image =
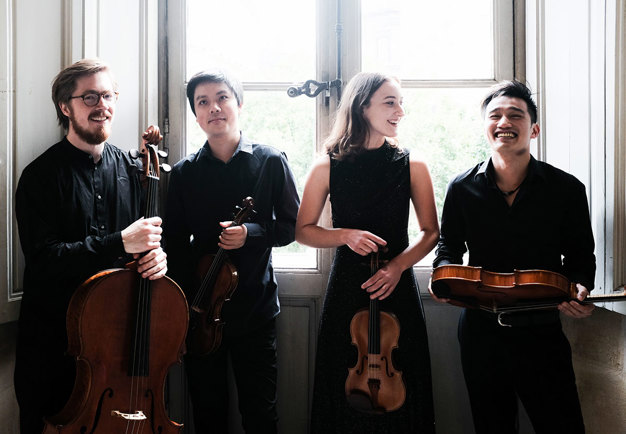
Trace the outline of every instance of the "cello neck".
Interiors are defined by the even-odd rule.
[[[129,376],[134,377],[149,377],[149,369],[151,309],[151,280],[139,276],[139,282],[136,303],[136,308],[134,326],[134,331],[130,351],[131,356],[129,359]],[[144,173],[147,184],[145,211],[144,216],[147,218],[158,216],[159,168],[157,146],[152,144],[147,144]]]

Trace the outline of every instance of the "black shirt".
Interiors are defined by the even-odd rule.
[[[222,230],[219,222],[232,220],[235,206],[241,205],[243,199],[248,196],[253,197],[255,214],[251,222],[245,223],[248,232],[245,244],[241,248],[227,251],[228,256],[238,271],[238,285],[230,301],[224,304],[222,315],[226,323],[225,333],[235,334],[253,329],[279,314],[277,287],[271,260],[271,247],[290,244],[295,238],[295,225],[299,202],[293,175],[289,167],[285,154],[271,147],[254,143],[242,135],[236,151],[230,160],[225,163],[212,155],[208,142],[197,152],[183,159],[175,165],[170,176],[164,231],[164,238],[168,259],[169,275],[183,287],[188,297],[195,292],[197,284],[195,277],[199,257],[217,252],[218,238]]]
[[[79,285],[90,276],[104,269],[121,266],[129,259],[123,248],[121,231],[142,216],[142,191],[136,164],[125,152],[105,142],[101,160],[95,163],[91,155],[80,150],[65,139],[52,146],[25,168],[19,181],[16,193],[16,211],[20,239],[25,258],[24,291],[21,307],[20,319],[52,318],[64,321],[69,300]]]
[[[511,272],[515,270],[542,269],[561,273],[570,280],[582,284],[590,291],[594,288],[595,268],[594,242],[584,185],[573,176],[546,163],[538,161],[531,156],[527,174],[510,208],[495,182],[493,164],[490,159],[456,177],[449,185],[442,215],[441,234],[433,267],[446,264],[461,264],[464,253],[469,250],[469,265],[482,267],[492,272]]]

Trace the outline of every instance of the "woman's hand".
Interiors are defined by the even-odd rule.
[[[365,289],[370,295],[370,299],[379,299],[381,300],[387,298],[394,290],[399,281],[403,271],[402,267],[393,261],[390,261],[376,272],[373,276],[361,285],[361,288]]]
[[[356,229],[344,229],[346,236],[345,234],[344,244],[348,245],[354,252],[362,256],[365,256],[373,252],[377,252],[379,247],[380,246],[384,246],[388,243],[386,241],[370,232]]]

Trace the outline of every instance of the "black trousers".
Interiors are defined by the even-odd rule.
[[[256,329],[245,335],[233,337],[224,336],[221,346],[216,353],[201,357],[190,355],[185,356],[185,363],[193,409],[194,424],[196,434],[228,434],[228,401],[227,364],[230,355],[238,394],[238,404],[246,434],[257,433],[268,434],[277,433],[276,388],[277,375],[276,326],[274,318],[264,326]]]
[[[585,431],[573,370],[570,345],[562,330],[558,316],[552,324],[514,327],[503,327],[497,324],[495,315],[478,311],[464,310],[459,323],[459,338],[463,370],[469,395],[476,434],[506,434],[518,432],[518,421],[517,396],[523,404],[537,434],[581,433]]]
[[[41,434],[44,426],[44,417],[49,417],[58,413],[68,401],[75,381],[75,363],[74,358],[66,355],[67,341],[64,321],[54,324],[49,321],[20,321],[18,332],[14,378],[15,391],[20,411],[20,434]]]

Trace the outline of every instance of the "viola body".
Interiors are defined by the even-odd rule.
[[[164,404],[164,384],[169,368],[180,361],[183,353],[188,317],[187,303],[182,290],[168,276],[150,282],[148,310],[142,311],[138,306],[143,295],[139,294],[142,280],[136,271],[127,269],[112,269],[100,272],[83,283],[72,297],[67,313],[68,352],[76,358],[77,375],[75,385],[69,401],[60,413],[46,421],[44,433],[100,433],[105,434],[131,432],[136,433],[181,433],[182,425],[169,420]],[[140,338],[136,338],[137,323],[143,329]]]
[[[368,351],[370,313],[367,308],[356,313],[351,321],[350,328],[352,343],[358,350],[358,357],[356,365],[349,369],[348,375],[345,385],[345,391],[349,404],[355,409],[369,413],[381,413],[393,411],[398,409],[404,404],[406,392],[401,372],[395,369],[392,362],[391,354],[393,350],[398,347],[398,340],[400,333],[400,325],[395,315],[383,311],[379,311],[380,339],[380,351],[376,352]]]
[[[517,270],[512,273],[497,273],[484,270],[480,267],[475,267],[459,265],[443,265],[433,270],[431,287],[436,296],[443,298],[450,298],[452,304],[469,307],[479,307],[509,306],[519,302],[543,299],[569,299],[573,295],[570,283],[566,277],[558,273],[542,270]]]
[[[216,264],[216,255],[205,255],[199,262],[197,276],[198,282],[202,281],[214,266],[218,266],[215,271],[214,284],[204,295],[202,299],[195,301],[191,308],[191,317],[187,345],[188,353],[193,354],[203,355],[215,352],[221,345],[223,330],[225,323],[221,316],[224,303],[228,302],[234,293],[238,283],[238,272],[232,263],[226,259],[220,264]]]
[[[516,270],[512,273],[497,273],[484,270],[480,267],[476,267],[450,264],[437,267],[432,271],[431,289],[437,297],[449,299],[451,304],[463,307],[475,308],[498,313],[504,312],[537,310],[554,308],[564,301],[577,301],[582,304],[597,303],[626,300],[626,291],[622,290],[621,294],[587,297],[583,302],[576,300],[577,292],[576,284],[559,273],[545,270]]]

